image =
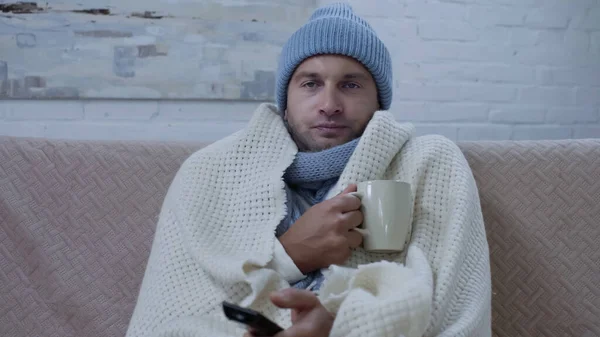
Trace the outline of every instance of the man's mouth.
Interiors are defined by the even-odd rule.
[[[342,124],[334,123],[321,123],[323,124],[319,124],[314,128],[320,133],[322,137],[330,138],[333,137],[335,138],[343,135],[348,127]]]
[[[344,125],[336,123],[321,123],[323,124],[319,124],[315,127],[318,129],[327,130],[331,130],[347,128]]]

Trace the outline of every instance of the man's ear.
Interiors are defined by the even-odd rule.
[[[287,121],[288,115],[288,111],[286,108],[284,111],[283,118],[286,122]]]

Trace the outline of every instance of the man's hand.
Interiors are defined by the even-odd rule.
[[[324,337],[328,336],[333,325],[334,317],[320,302],[316,295],[309,291],[292,288],[288,288],[278,292],[271,294],[271,301],[278,307],[283,308],[292,309],[292,326],[289,328],[275,335],[274,337]],[[261,337],[253,334],[251,330],[243,337]]]
[[[342,264],[350,257],[351,249],[360,246],[363,239],[362,235],[353,229],[361,224],[363,220],[363,216],[360,210],[361,202],[359,198],[349,194],[357,189],[356,184],[351,184],[341,193],[335,197],[313,206],[302,215],[279,240],[289,256],[303,274],[322,268],[326,268],[333,264]]]

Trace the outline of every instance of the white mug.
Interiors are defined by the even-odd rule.
[[[412,226],[413,197],[410,184],[401,181],[387,180],[375,180],[362,182],[357,184],[357,192],[349,193],[361,199],[361,210],[364,219],[362,224],[356,230],[363,234],[363,246],[365,250],[373,252],[397,252],[402,251],[409,240]]]

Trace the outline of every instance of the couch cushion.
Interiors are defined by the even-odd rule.
[[[532,142],[485,142],[460,144],[473,170],[479,189],[490,248],[493,291],[493,332],[495,336],[518,336],[523,337],[546,336],[600,336],[600,139],[594,140]]]
[[[124,336],[135,302],[144,271],[162,201],[173,176],[182,162],[197,146],[171,144],[70,142],[7,138],[0,138],[0,336],[24,337],[29,336],[91,337],[102,336]]]

